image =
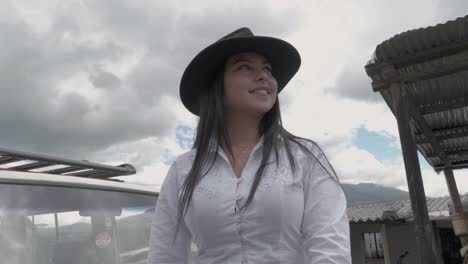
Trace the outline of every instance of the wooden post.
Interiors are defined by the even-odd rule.
[[[381,232],[383,240],[384,254],[384,264],[391,264],[393,263],[391,257],[391,248],[390,243],[391,239],[389,237],[389,225],[385,223],[383,223],[381,227]]]
[[[435,263],[435,257],[432,250],[433,240],[432,226],[429,220],[424,188],[414,135],[410,125],[411,119],[408,98],[402,86],[394,84],[391,88],[395,114],[397,120],[406,174],[409,192],[412,210],[414,217],[417,252],[411,253],[417,256],[419,264],[431,264]]]
[[[464,210],[458,190],[454,176],[453,170],[449,168],[445,169],[444,168],[445,179],[446,177],[447,188],[448,186],[450,196],[454,211],[455,214],[463,214]],[[462,247],[468,245],[468,236],[460,236]]]
[[[449,168],[445,169],[444,168],[444,172],[446,181],[450,196],[452,204],[453,204],[454,212],[459,213],[463,213],[463,208],[460,197],[454,177],[453,170]]]

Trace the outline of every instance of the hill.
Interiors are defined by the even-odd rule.
[[[348,207],[359,205],[375,203],[386,202],[391,202],[409,199],[409,193],[392,187],[388,187],[371,183],[360,183],[358,184],[342,184],[348,203]]]

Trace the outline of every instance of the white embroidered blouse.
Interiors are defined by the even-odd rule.
[[[277,168],[275,162],[267,166],[251,204],[244,210],[240,210],[247,198],[262,157],[262,139],[253,150],[240,178],[236,176],[223,150],[219,147],[216,161],[210,171],[195,188],[191,204],[174,242],[177,214],[178,192],[193,163],[195,151],[193,150],[178,157],[171,167],[165,179],[157,202],[151,230],[149,260],[149,264],[177,264],[194,263],[213,264],[217,263],[230,264],[261,264],[265,263],[318,264],[332,263],[346,264],[351,263],[349,232],[349,226],[346,210],[346,199],[333,171],[321,150],[314,144],[307,142],[308,147],[320,163],[306,157],[305,153],[292,143],[292,148],[296,164],[296,173],[293,174],[284,150],[279,153],[279,163]],[[190,245],[195,245],[196,249],[194,253],[190,250]]]

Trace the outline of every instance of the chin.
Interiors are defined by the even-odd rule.
[[[262,116],[272,109],[273,106],[271,105],[264,105],[262,106],[256,106],[252,108],[252,112],[256,114],[256,115],[260,115]]]

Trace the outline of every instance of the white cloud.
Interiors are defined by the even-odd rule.
[[[167,174],[169,167],[162,162],[156,162],[142,168],[141,172],[135,175],[124,177],[119,177],[126,182],[137,184],[146,185],[154,185],[156,191],[161,187],[163,181]]]
[[[397,188],[403,190],[408,191],[407,181],[403,161],[401,158],[389,161],[379,161],[371,154],[365,150],[357,148],[352,145],[347,148],[342,148],[336,154],[332,156],[331,161],[334,165],[342,182],[347,183],[369,182]],[[433,169],[422,169],[421,173],[424,185],[426,196],[436,197],[449,195],[443,172],[437,174]],[[457,185],[460,194],[468,193],[468,172],[460,170],[454,172]]]
[[[457,8],[446,7],[448,1],[349,1],[341,0],[319,1],[227,1],[214,5],[211,0],[197,1],[97,1],[77,0],[65,2],[50,0],[41,2],[21,1],[7,1],[0,9],[0,33],[10,37],[0,44],[0,74],[8,77],[0,80],[2,95],[0,99],[0,121],[5,129],[0,132],[0,145],[49,153],[116,163],[131,162],[139,169],[138,175],[127,177],[128,181],[150,184],[160,184],[168,169],[164,162],[164,154],[167,149],[176,156],[184,151],[176,142],[175,130],[178,125],[195,127],[197,119],[184,109],[178,98],[179,79],[185,66],[198,51],[230,31],[242,26],[250,26],[255,33],[283,38],[295,45],[302,54],[302,68],[280,97],[283,104],[283,119],[287,129],[298,135],[313,139],[323,146],[344,181],[351,182],[374,182],[405,189],[406,182],[402,160],[380,162],[372,154],[353,145],[353,138],[356,128],[363,128],[395,138],[398,145],[398,131],[394,117],[378,94],[373,94],[364,66],[378,44],[398,33],[411,29],[428,26],[466,13],[468,6],[464,1],[457,1]],[[434,195],[445,193],[443,176],[423,171],[427,194]],[[460,190],[466,191],[465,177],[458,176]]]
[[[284,112],[284,122],[291,131],[299,135],[311,138],[321,143],[344,182],[373,182],[403,189],[407,188],[405,172],[402,159],[391,161],[379,161],[372,154],[353,145],[353,137],[356,128],[362,127],[370,131],[386,135],[393,139],[395,144],[399,147],[399,135],[395,118],[379,94],[372,95],[371,81],[365,73],[364,66],[378,44],[394,35],[411,29],[433,25],[457,17],[448,15],[441,18],[438,1],[394,1],[390,2],[368,1],[361,1],[358,6],[355,2],[343,1],[328,1],[324,2],[309,2],[300,8],[309,15],[307,21],[308,26],[288,37],[299,49],[303,58],[303,67],[282,96],[286,97],[287,105]],[[427,195],[435,196],[448,194],[444,177],[429,171],[422,171]],[[459,188],[462,193],[468,191],[460,177],[456,178],[460,181]],[[468,9],[468,4],[459,4]],[[462,11],[451,13],[461,15]]]

